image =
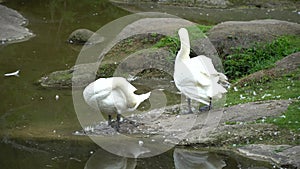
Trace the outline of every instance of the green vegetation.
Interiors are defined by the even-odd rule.
[[[226,97],[227,106],[256,101],[285,99],[286,100],[291,99],[295,101],[289,106],[287,111],[281,116],[274,118],[268,118],[263,122],[275,124],[279,126],[279,127],[294,131],[297,133],[300,133],[300,103],[299,101],[300,97],[299,92],[300,94],[300,80],[299,82],[300,74],[300,68],[290,73],[277,77],[266,77],[262,80],[258,82],[249,83],[242,87],[232,87],[229,91]],[[235,124],[237,122],[226,122],[226,124],[231,125]]]
[[[198,25],[197,27],[205,34],[206,33],[211,29],[214,27],[210,25]]]
[[[298,69],[291,73],[276,78],[266,77],[262,80],[258,82],[249,83],[242,87],[234,87],[230,88],[226,98],[227,104],[228,105],[234,105],[242,103],[250,102],[255,101],[283,99],[298,99],[300,91],[300,80],[299,82],[300,74],[300,70]]]
[[[247,49],[237,48],[233,49],[234,53],[226,57],[223,62],[226,75],[231,79],[237,79],[244,76],[255,72],[260,70],[269,68],[273,66],[275,62],[290,54],[300,51],[300,37],[293,37],[287,36],[285,37],[281,37],[277,39],[270,43],[265,44],[261,43],[255,43],[252,47]]]
[[[300,133],[300,103],[299,101],[295,101],[289,106],[287,110],[282,116],[274,118],[268,118],[267,117],[266,122],[275,124],[276,125],[282,128],[285,128]]]
[[[164,47],[167,48],[170,54],[168,58],[167,59],[167,60],[172,61],[174,61],[176,56],[176,54],[180,47],[180,42],[179,38],[175,37],[165,36],[167,37],[164,37],[153,46],[155,48],[160,48]]]

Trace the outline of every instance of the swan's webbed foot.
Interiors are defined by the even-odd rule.
[[[199,107],[199,111],[202,112],[208,111],[211,110],[211,105],[204,105],[206,106]]]
[[[212,103],[212,98],[210,98],[209,103],[209,105],[204,105],[206,106],[199,107],[199,111],[201,112],[210,111],[212,109],[212,105],[211,101]]]

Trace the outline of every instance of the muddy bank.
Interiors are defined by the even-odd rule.
[[[296,1],[292,0],[267,0],[269,1],[263,0],[259,1],[255,0],[208,0],[210,1],[204,0],[184,0],[186,1],[178,0],[166,0],[162,1],[144,0],[143,3],[148,2],[146,3],[159,4],[169,5],[184,6],[194,7],[213,8],[267,8],[292,9],[298,9],[296,8],[300,6],[300,3]],[[124,2],[130,3],[134,3],[135,1],[114,0],[111,0],[111,2],[118,3],[126,3]]]
[[[183,5],[169,4],[158,2],[137,2],[117,0],[116,2],[115,0],[111,2],[117,6],[123,9],[133,13],[142,12],[159,12],[166,13],[178,16],[189,20],[197,23],[206,24],[215,24],[226,21],[246,21],[258,19],[275,19],[293,22],[299,23],[299,6],[297,9],[296,5],[300,6],[299,2],[292,1],[295,2],[288,7],[284,8],[281,4],[277,4],[276,7],[262,8],[255,7],[251,9],[251,4],[248,8],[247,5],[233,6],[222,8],[196,7],[183,3]],[[256,1],[257,3],[261,3],[261,1]],[[209,0],[205,2],[210,2]],[[247,1],[244,2],[247,3]]]

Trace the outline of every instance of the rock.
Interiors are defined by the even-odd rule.
[[[300,52],[298,52],[285,57],[275,63],[275,67],[268,69],[259,71],[249,75],[239,80],[237,84],[241,86],[242,86],[247,83],[251,82],[255,82],[260,80],[264,78],[262,77],[279,77],[288,73],[292,72],[296,70],[300,67]]]
[[[6,7],[2,5],[0,5],[0,43],[4,44],[7,43],[13,43],[17,42],[24,41],[34,36],[34,34],[24,27],[22,26],[26,25],[28,21],[21,14],[14,10]]]
[[[211,41],[217,50],[220,54],[222,58],[227,55],[232,53],[232,48],[240,47],[243,48],[247,48],[257,42],[270,42],[276,38],[285,35],[293,35],[300,36],[300,24],[284,21],[267,19],[265,20],[255,20],[247,22],[241,21],[230,21],[218,24],[208,31],[208,36]]]
[[[292,101],[280,100],[269,100],[271,101],[257,102],[251,102],[243,104],[237,105],[232,106],[227,108],[224,108],[224,113],[220,122],[220,123],[231,122],[245,122],[256,121],[254,120],[270,117],[278,116],[282,114],[287,108],[291,102]]]
[[[209,115],[212,119],[207,119],[208,115],[207,113],[203,113],[199,114],[197,118],[200,120],[195,125],[190,132],[187,137],[189,141],[188,144],[192,143],[194,144],[217,145],[221,145],[226,144],[232,142],[243,142],[243,140],[253,137],[258,137],[259,133],[263,134],[263,132],[270,131],[271,133],[277,131],[277,129],[268,124],[247,124],[259,119],[278,116],[284,112],[292,101],[280,100],[273,100],[275,101],[253,102],[237,105],[222,109],[218,109],[210,112]],[[226,125],[226,123],[232,123],[236,125]],[[231,137],[234,132],[235,137]]]
[[[287,168],[300,168],[300,146],[282,145],[269,145],[258,144],[254,144],[250,145],[247,145],[237,149],[242,154],[248,158],[252,158],[258,160],[256,159],[271,161],[269,162],[274,162],[282,167]]]
[[[271,117],[278,116],[286,110],[290,102],[291,101],[280,100],[270,101],[249,103],[233,106],[228,108],[212,110],[213,111],[207,112],[190,114],[178,114],[183,111],[180,105],[169,106],[152,110],[141,114],[133,114],[128,117],[129,121],[134,121],[137,125],[122,123],[120,133],[135,134],[141,134],[157,136],[158,135],[162,136],[170,143],[184,145],[198,144],[209,145],[217,145],[221,146],[233,143],[238,143],[245,142],[246,144],[247,139],[269,136],[278,131],[277,128],[270,124],[254,124],[253,122],[264,117]],[[91,134],[107,135],[107,133],[115,134],[111,130],[107,129],[107,123],[102,123],[99,125],[95,126],[93,132],[87,134]],[[242,124],[237,123],[237,125],[225,125],[226,121],[242,122]],[[278,135],[276,133],[273,137],[277,139]]]
[[[97,69],[93,66],[97,66],[97,63],[94,64],[85,64],[77,65],[73,67],[70,69],[58,71],[53,72],[48,75],[45,76],[38,80],[41,86],[45,87],[54,88],[65,88],[78,87],[82,87],[87,85],[91,82],[95,80],[96,74],[97,73],[92,71]],[[73,79],[73,75],[75,75],[74,77]]]
[[[84,43],[88,42],[88,44],[93,44],[101,42],[105,39],[104,38],[96,34],[90,30],[86,29],[78,29],[74,31],[73,31],[68,38],[68,42],[72,44],[86,44]]]

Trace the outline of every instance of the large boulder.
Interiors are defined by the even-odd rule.
[[[208,33],[209,38],[216,48],[221,55],[221,56],[225,56],[233,52],[232,48],[240,47],[243,48],[247,48],[257,42],[270,42],[276,38],[286,35],[293,35],[300,36],[300,24],[284,21],[267,19],[265,20],[260,20],[246,21],[248,22],[242,21],[230,21],[218,24],[211,29]]]
[[[0,41],[2,44],[9,43],[17,42],[26,40],[35,35],[23,26],[26,25],[28,21],[21,14],[14,10],[6,7],[2,5],[0,5]]]

